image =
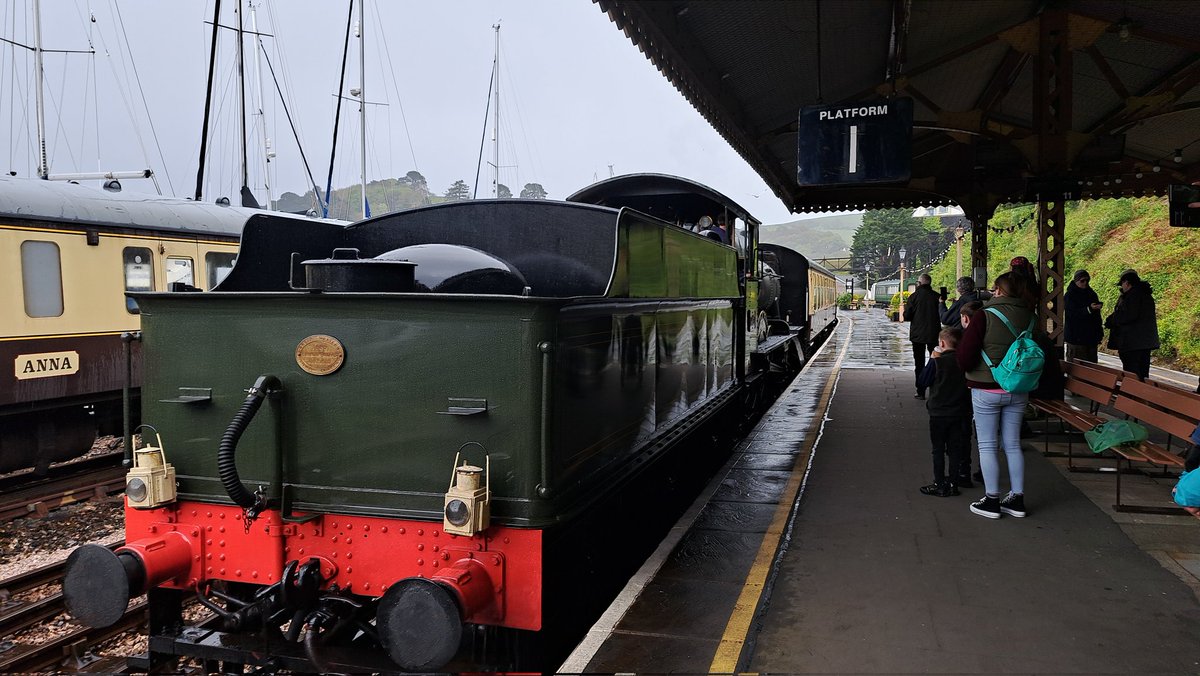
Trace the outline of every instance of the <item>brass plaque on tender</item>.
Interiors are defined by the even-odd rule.
[[[304,338],[296,347],[296,362],[305,371],[314,375],[328,375],[338,370],[344,362],[345,354],[343,345],[334,337],[322,334],[318,334]]]

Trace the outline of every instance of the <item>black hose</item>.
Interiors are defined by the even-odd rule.
[[[328,664],[320,655],[318,649],[318,637],[319,627],[322,622],[322,620],[310,615],[305,628],[304,646],[306,655],[309,660],[319,673],[329,674],[333,673]]]
[[[236,504],[255,516],[263,508],[265,499],[249,491],[242,483],[236,467],[236,447],[239,440],[263,402],[269,391],[280,388],[277,377],[266,375],[260,376],[249,392],[241,407],[228,426],[221,439],[217,457],[217,467],[221,482],[227,494]]]

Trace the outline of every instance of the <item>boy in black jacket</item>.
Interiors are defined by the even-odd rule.
[[[929,387],[929,395],[926,401],[929,419],[933,458],[934,482],[919,489],[923,494],[941,497],[956,496],[960,494],[955,475],[969,453],[972,415],[971,400],[964,375],[957,363],[954,353],[962,333],[960,329],[943,329],[938,336],[938,346],[934,351],[930,360],[919,376],[919,386]],[[947,478],[945,458],[948,454],[951,476]]]

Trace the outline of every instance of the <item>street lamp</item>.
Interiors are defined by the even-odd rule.
[[[907,290],[905,279],[905,259],[907,251],[903,247],[899,249],[900,267],[900,289],[901,293]]]
[[[864,284],[864,303],[867,303],[866,308],[870,308],[869,300],[870,301],[871,288],[869,280],[869,274],[871,269],[871,265],[869,262],[864,264],[865,279]]]
[[[964,237],[964,229],[961,224],[955,228],[956,246],[956,281],[962,277],[962,244]]]

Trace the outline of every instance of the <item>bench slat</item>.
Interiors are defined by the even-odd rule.
[[[1196,428],[1196,420],[1182,415],[1172,408],[1165,410],[1153,405],[1159,401],[1166,401],[1168,405],[1179,402],[1178,398],[1173,401],[1168,392],[1163,394],[1159,388],[1137,382],[1135,383],[1123,383],[1116,402],[1114,405],[1117,410],[1132,415],[1139,420],[1158,428],[1178,438],[1187,439]]]

